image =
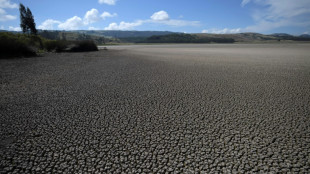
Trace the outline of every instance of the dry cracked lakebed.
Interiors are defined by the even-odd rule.
[[[34,58],[10,59],[0,59],[0,173],[217,173],[310,173],[310,44],[262,44],[198,45],[160,45],[116,46],[98,52],[82,53],[53,53]]]

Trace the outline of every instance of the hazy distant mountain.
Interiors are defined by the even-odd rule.
[[[275,34],[271,34],[271,36],[278,37],[292,37],[294,36],[286,33],[273,33]]]
[[[189,34],[195,37],[195,39],[189,39],[189,35],[184,34],[176,32],[164,31],[127,31],[105,30],[80,30],[70,31],[48,30],[50,31],[43,30],[39,30],[39,34],[44,37],[49,39],[56,40],[94,40],[97,44],[112,43],[118,43],[122,42],[129,43],[135,43],[158,42],[163,43],[163,40],[168,40],[167,43],[176,43],[183,42],[190,40],[189,43],[195,43],[199,42],[203,43],[212,42],[224,42],[232,40],[236,42],[254,42],[285,41],[310,41],[310,35],[305,34],[298,36],[294,36],[289,34],[283,33],[277,33],[269,35],[266,35],[258,33],[248,33],[226,34],[197,33]],[[157,39],[152,38],[152,36],[157,36]],[[158,37],[159,36],[163,36],[168,35],[167,37]],[[11,32],[9,31],[0,31],[1,32]],[[21,33],[19,32],[13,32],[16,33]],[[175,41],[172,40],[175,39]]]
[[[306,38],[310,38],[310,35],[308,34],[303,34],[298,37]]]
[[[279,40],[285,40],[300,41],[310,41],[310,37],[307,37],[307,35],[295,36],[289,34],[283,33],[277,33],[270,35],[273,36],[277,38]]]
[[[72,33],[77,33],[89,35],[93,35],[100,36],[118,38],[139,37],[149,37],[155,35],[166,35],[175,33],[179,33],[178,32],[162,31],[131,31],[113,30],[74,30],[70,31],[52,30],[39,30],[38,29],[39,33],[47,31],[49,32],[53,32]],[[11,31],[7,31],[3,30],[3,32],[13,32]]]
[[[215,34],[201,33],[197,33],[199,34],[194,34],[196,35],[203,38],[207,37],[216,38],[224,38],[228,39],[229,38],[233,39],[237,42],[245,42],[262,41],[274,40],[278,39],[272,36],[266,35],[265,35],[257,33],[246,33],[228,34]]]
[[[176,32],[164,31],[127,31],[109,30],[79,30],[74,32],[84,33],[84,34],[101,36],[119,38],[137,37],[149,37],[155,35],[166,35],[171,34]]]
[[[97,44],[111,43],[116,42],[120,42],[118,39],[105,37],[101,35],[88,34],[78,31],[66,31],[48,30],[50,31],[44,30],[39,30],[38,34],[43,37],[48,39],[55,40],[71,40],[75,41],[82,40],[92,40]]]

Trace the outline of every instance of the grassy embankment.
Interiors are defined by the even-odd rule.
[[[32,35],[21,34],[5,33],[0,33],[0,58],[24,57],[36,56],[38,53],[47,51],[50,52],[76,52],[93,51],[97,51],[98,49],[96,45],[93,41],[89,40],[79,41],[52,40],[46,39],[40,36]]]

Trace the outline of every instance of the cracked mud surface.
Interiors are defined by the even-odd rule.
[[[310,44],[295,45],[291,44],[265,45],[213,45],[172,45],[112,47],[107,51],[87,53],[76,53],[48,54],[43,57],[23,59],[0,60],[0,173],[171,173],[277,173],[310,173]]]

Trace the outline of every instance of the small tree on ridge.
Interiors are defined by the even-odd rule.
[[[20,9],[19,7],[20,13],[20,26],[23,32],[24,33],[28,33],[35,34],[36,36],[37,32],[36,25],[34,21],[34,18],[30,9],[27,6],[27,10],[24,5],[20,3]]]
[[[27,23],[28,26],[31,33],[31,34],[35,34],[36,36],[37,32],[36,25],[34,21],[34,18],[30,9],[27,7],[26,15]]]
[[[29,30],[28,29],[26,19],[26,9],[24,5],[20,3],[19,12],[20,10],[20,26],[24,34],[25,33]]]

